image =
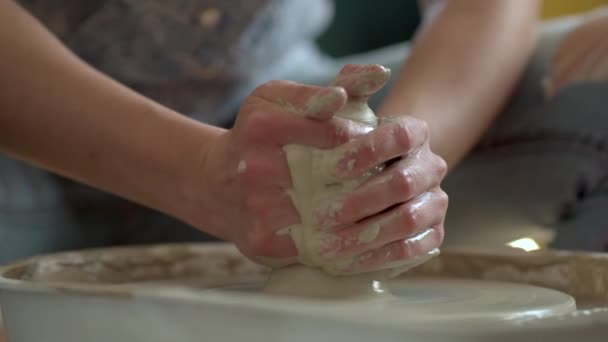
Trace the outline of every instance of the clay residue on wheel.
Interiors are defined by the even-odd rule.
[[[216,285],[218,281],[238,281],[244,279],[259,279],[265,276],[266,269],[251,262],[239,255],[234,248],[222,244],[202,246],[176,244],[163,246],[107,249],[65,253],[32,259],[6,271],[4,277],[11,279],[33,282],[51,282],[85,284],[98,284],[119,285],[138,284],[180,285],[187,286],[192,285],[205,286],[205,284]]]

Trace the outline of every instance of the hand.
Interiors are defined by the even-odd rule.
[[[383,171],[369,179],[357,189],[327,207],[318,209],[318,220],[321,226],[330,228],[337,238],[329,240],[333,242],[326,245],[324,252],[328,257],[335,258],[355,257],[355,261],[338,273],[359,273],[407,265],[438,248],[442,242],[444,234],[443,225],[449,199],[439,186],[448,171],[444,160],[430,150],[428,125],[424,122],[411,116],[403,115],[390,117],[380,117],[379,128],[364,135],[360,135],[338,148],[344,157],[337,163],[334,173],[341,180],[355,179],[379,166],[386,165]],[[334,84],[345,87],[350,98],[367,97],[384,85],[375,83],[365,95],[358,92],[363,88],[349,84],[354,79],[378,80],[374,75],[383,71],[372,67],[346,66]],[[352,78],[358,72],[362,75]]]
[[[339,148],[354,152],[349,154],[339,163],[336,172],[344,180],[358,177],[377,166],[388,162],[389,166],[377,175],[371,178],[356,190],[342,198],[339,205],[319,209],[319,220],[323,226],[331,226],[338,237],[333,244],[328,245],[326,253],[336,258],[355,256],[357,261],[343,272],[356,273],[369,271],[406,264],[413,259],[423,257],[440,246],[444,237],[443,225],[448,203],[448,196],[440,189],[440,184],[447,171],[447,167],[443,159],[432,153],[429,146],[428,131],[425,123],[412,117],[404,116],[394,118],[366,136],[357,139]],[[341,209],[337,212],[332,209],[337,207]]]
[[[578,83],[604,80],[608,80],[608,29],[608,16],[605,8],[601,11],[594,11],[586,21],[567,35],[561,43],[555,55],[547,91],[549,97],[554,96],[557,92],[567,86]]]

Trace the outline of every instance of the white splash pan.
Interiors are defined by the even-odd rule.
[[[458,320],[427,323],[408,318],[348,311],[346,303],[266,296],[252,293],[201,290],[201,287],[262,281],[268,270],[248,262],[232,246],[224,244],[199,244],[103,249],[38,257],[7,266],[0,270],[0,304],[3,311],[5,328],[10,342],[34,342],[181,341],[236,341],[240,342],[275,341],[439,341],[529,341],[548,337],[554,342],[578,340],[604,342],[608,340],[608,310],[600,307],[606,303],[608,282],[608,259],[602,255],[564,254],[501,254],[449,252],[417,269],[411,276],[442,276],[493,279],[531,283],[560,289],[595,308],[564,315],[538,319],[530,318],[501,321],[488,320],[477,324]],[[561,266],[558,277],[555,270]]]

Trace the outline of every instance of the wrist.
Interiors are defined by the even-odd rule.
[[[175,194],[168,204],[172,215],[185,222],[210,234],[219,235],[212,229],[217,225],[212,221],[213,215],[212,205],[214,196],[212,185],[217,181],[210,162],[210,156],[217,147],[220,137],[228,130],[212,126],[197,123],[191,133],[191,147],[182,151],[175,165],[176,175],[179,175],[176,183]]]

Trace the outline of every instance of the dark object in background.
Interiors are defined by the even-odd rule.
[[[333,0],[335,7],[335,13],[333,21],[329,28],[321,35],[317,41],[321,49],[326,53],[335,57],[339,57],[367,51],[402,42],[411,39],[420,22],[420,11],[416,0],[397,1],[393,0]]]

